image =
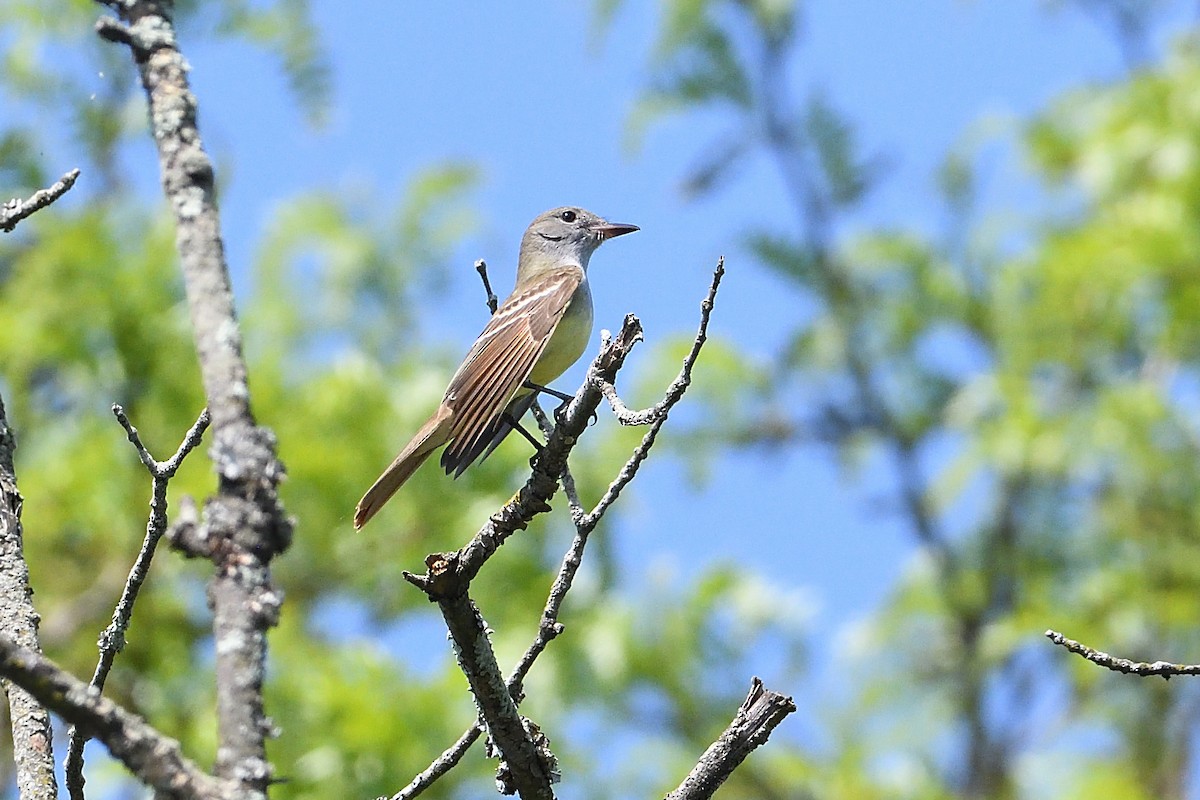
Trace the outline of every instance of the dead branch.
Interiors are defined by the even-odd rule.
[[[1164,661],[1146,662],[1137,662],[1098,651],[1052,630],[1047,630],[1044,635],[1055,644],[1063,647],[1098,665],[1113,671],[1141,676],[1159,676],[1165,679],[1179,675],[1200,675],[1200,664],[1178,664]]]
[[[76,168],[71,170],[51,186],[36,192],[26,200],[14,198],[0,206],[0,231],[11,232],[19,222],[51,204],[64,195],[72,188],[80,174],[80,170]]]

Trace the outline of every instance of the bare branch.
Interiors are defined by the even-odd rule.
[[[200,444],[203,435],[212,421],[208,409],[203,409],[196,421],[186,434],[175,454],[166,462],[157,462],[142,444],[137,430],[133,427],[121,406],[114,404],[111,409],[118,421],[126,431],[127,437],[137,450],[139,457],[154,479],[168,479],[174,476],[186,456]]]
[[[491,645],[488,630],[478,610],[467,595],[438,601],[453,642],[458,662],[469,683],[481,718],[485,721],[490,738],[501,758],[498,782],[504,794],[512,794],[514,790],[525,800],[536,798],[547,800],[554,797],[550,786],[558,777],[556,761],[539,731],[519,715],[513,696],[502,676]]]
[[[197,125],[197,102],[187,81],[189,66],[179,51],[172,19],[173,4],[167,0],[105,0],[120,16],[119,24],[102,20],[96,28],[107,39],[129,47],[148,99],[152,135],[157,145],[163,188],[175,216],[176,237],[202,379],[213,428],[211,453],[219,479],[219,494],[207,501],[195,539],[211,544],[204,551],[217,567],[208,592],[214,615],[218,733],[217,775],[236,780],[248,797],[263,797],[272,776],[264,745],[274,728],[264,712],[262,691],[266,656],[266,631],[276,623],[282,598],[271,582],[270,561],[290,545],[292,525],[279,500],[276,488],[284,476],[273,433],[256,425],[251,407],[246,367],[220,231],[212,162],[203,148]]]
[[[136,598],[146,578],[158,543],[167,528],[167,490],[169,481],[175,474],[185,456],[198,445],[210,421],[207,409],[203,410],[186,435],[173,457],[164,463],[157,462],[142,444],[137,431],[132,425],[121,406],[115,404],[111,409],[152,477],[151,511],[142,547],[129,574],[109,625],[101,633],[98,640],[100,655],[89,685],[98,692],[102,690],[117,655],[126,645],[125,635],[130,623]],[[72,726],[68,733],[68,750],[64,766],[67,789],[72,800],[84,800],[83,752],[86,738],[80,728]]]
[[[701,316],[698,330],[691,349],[685,358],[679,374],[669,387],[661,401],[645,411],[628,413],[631,419],[652,419],[651,427],[594,509],[577,522],[578,527],[594,528],[609,507],[619,496],[624,487],[631,481],[652,447],[670,411],[690,386],[692,369],[707,339],[707,328],[724,271],[724,257],[718,260],[708,294],[701,304]],[[610,399],[615,413],[620,417],[617,405]],[[641,424],[626,422],[622,419],[623,424]],[[607,384],[612,389],[612,381]],[[616,397],[614,387],[612,396]]]
[[[750,691],[730,725],[706,751],[692,771],[678,788],[667,796],[667,800],[704,800],[711,797],[716,790],[753,750],[765,743],[773,730],[787,715],[797,710],[792,699],[765,688],[760,678],[754,677]]]
[[[38,651],[38,616],[33,606],[28,567],[23,555],[23,531],[21,517],[23,500],[18,490],[14,466],[15,437],[7,422],[2,398],[0,398],[0,629],[27,648]],[[2,685],[8,697],[17,785],[20,796],[25,800],[55,800],[58,791],[54,767],[52,731],[48,712],[24,689],[5,680]]]
[[[445,774],[455,767],[483,732],[481,721],[477,720],[474,724],[466,730],[456,743],[446,750],[423,771],[416,776],[406,787],[392,796],[389,800],[410,800],[416,797]],[[386,800],[383,796],[377,800]]]
[[[568,464],[564,466],[560,481],[566,497],[567,497],[572,520],[577,523],[584,513],[573,475]],[[545,437],[549,438],[553,430],[554,425],[541,407],[539,402],[535,400],[532,405],[531,409],[538,424]]]
[[[475,263],[475,267],[480,276],[487,296],[486,304],[493,315],[498,307],[498,299],[491,287],[487,271],[487,263],[482,259],[478,259]]]
[[[72,188],[80,174],[80,170],[76,168],[71,170],[51,186],[36,192],[26,200],[22,201],[18,198],[13,198],[0,207],[0,231],[11,232],[19,222],[51,204]]]
[[[1177,664],[1164,661],[1148,662],[1137,662],[1127,659],[1113,656],[1089,647],[1052,630],[1047,630],[1045,634],[1053,643],[1081,656],[1087,660],[1113,671],[1141,676],[1160,676],[1166,679],[1179,675],[1200,675],[1200,664]]]
[[[104,743],[112,755],[123,763],[135,776],[167,797],[210,800],[233,800],[241,797],[236,784],[212,777],[183,755],[178,742],[163,735],[139,717],[106,698],[40,654],[0,635],[0,675],[25,688],[41,703],[68,722],[79,726]]]

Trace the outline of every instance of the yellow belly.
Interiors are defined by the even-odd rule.
[[[566,312],[556,328],[542,356],[530,374],[530,381],[541,386],[546,386],[556,379],[581,357],[590,343],[593,321],[591,297],[586,281],[576,292]]]

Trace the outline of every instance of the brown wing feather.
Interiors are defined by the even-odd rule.
[[[510,296],[493,316],[451,380],[444,399],[455,411],[448,445],[442,460],[456,461],[490,430],[493,423],[527,379],[544,350],[583,277],[582,269],[569,267],[548,273],[530,286]]]

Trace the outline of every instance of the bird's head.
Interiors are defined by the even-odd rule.
[[[593,213],[578,207],[567,206],[550,210],[540,215],[531,223],[522,240],[520,258],[520,269],[547,269],[575,263],[586,270],[591,255],[605,240],[639,230],[638,226],[621,223],[611,223]]]

